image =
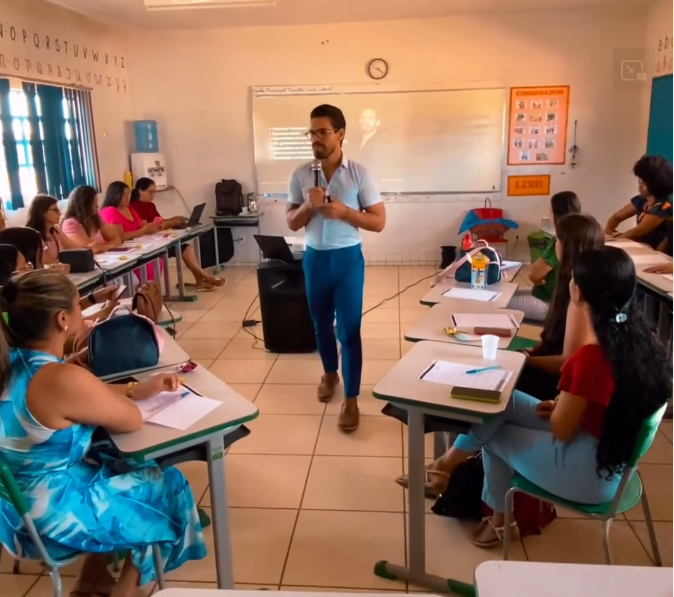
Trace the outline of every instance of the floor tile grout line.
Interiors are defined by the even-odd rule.
[[[637,522],[637,521],[630,521],[629,519],[625,518],[628,526],[634,535],[635,535],[638,542],[642,547],[646,553],[646,554],[652,565],[655,565],[654,558],[654,554],[652,554],[649,548],[645,545],[635,527],[630,522]],[[643,522],[644,526],[646,524],[645,521],[639,521],[639,522]],[[659,543],[657,547],[660,547]],[[655,521],[652,522],[655,524]],[[662,553],[661,558],[662,560]]]
[[[302,510],[302,506],[315,456],[323,424],[325,420],[325,412],[327,409],[327,403],[325,403],[323,412],[316,437],[307,472],[304,484],[300,498],[295,521],[291,533],[286,554],[280,576],[278,585],[279,591],[283,583],[284,577],[293,543],[294,537]]]
[[[29,588],[24,594],[23,597],[30,597],[30,594],[39,582],[44,575],[43,571],[40,575],[38,575],[33,583]]]

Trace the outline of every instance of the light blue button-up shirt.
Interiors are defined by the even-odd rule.
[[[358,211],[382,202],[377,182],[364,166],[343,157],[340,167],[336,170],[328,184],[323,173],[321,172],[321,186],[327,188],[328,195],[337,198],[348,207]],[[316,250],[328,250],[348,247],[361,243],[361,237],[358,229],[342,220],[331,220],[318,213],[314,213],[306,227],[306,245]],[[296,169],[290,177],[288,200],[291,204],[301,205],[307,198],[309,189],[315,187],[311,161]]]

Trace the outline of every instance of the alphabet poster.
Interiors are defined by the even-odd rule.
[[[566,138],[568,119],[569,97],[569,86],[555,86],[553,87],[525,87],[511,88],[508,145],[508,165],[563,165],[566,160]]]

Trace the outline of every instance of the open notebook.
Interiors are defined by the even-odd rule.
[[[434,360],[419,376],[420,380],[452,386],[485,390],[491,390],[501,392],[513,374],[512,371],[500,369],[491,369],[474,374],[470,374],[466,372],[483,367],[478,365],[467,365],[438,360]]]
[[[482,302],[491,302],[500,296],[500,292],[489,291],[489,290],[465,288],[461,287],[453,287],[443,293],[442,296],[448,298],[467,300],[474,300]]]
[[[212,411],[221,406],[222,402],[201,396],[186,387],[181,385],[176,392],[162,392],[151,398],[136,401],[136,404],[141,411],[145,422],[180,430],[186,430]]]

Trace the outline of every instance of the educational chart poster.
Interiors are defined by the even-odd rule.
[[[566,140],[569,100],[569,86],[556,86],[552,87],[525,87],[511,88],[510,103],[510,115],[508,145],[508,165],[563,165],[566,160]]]

